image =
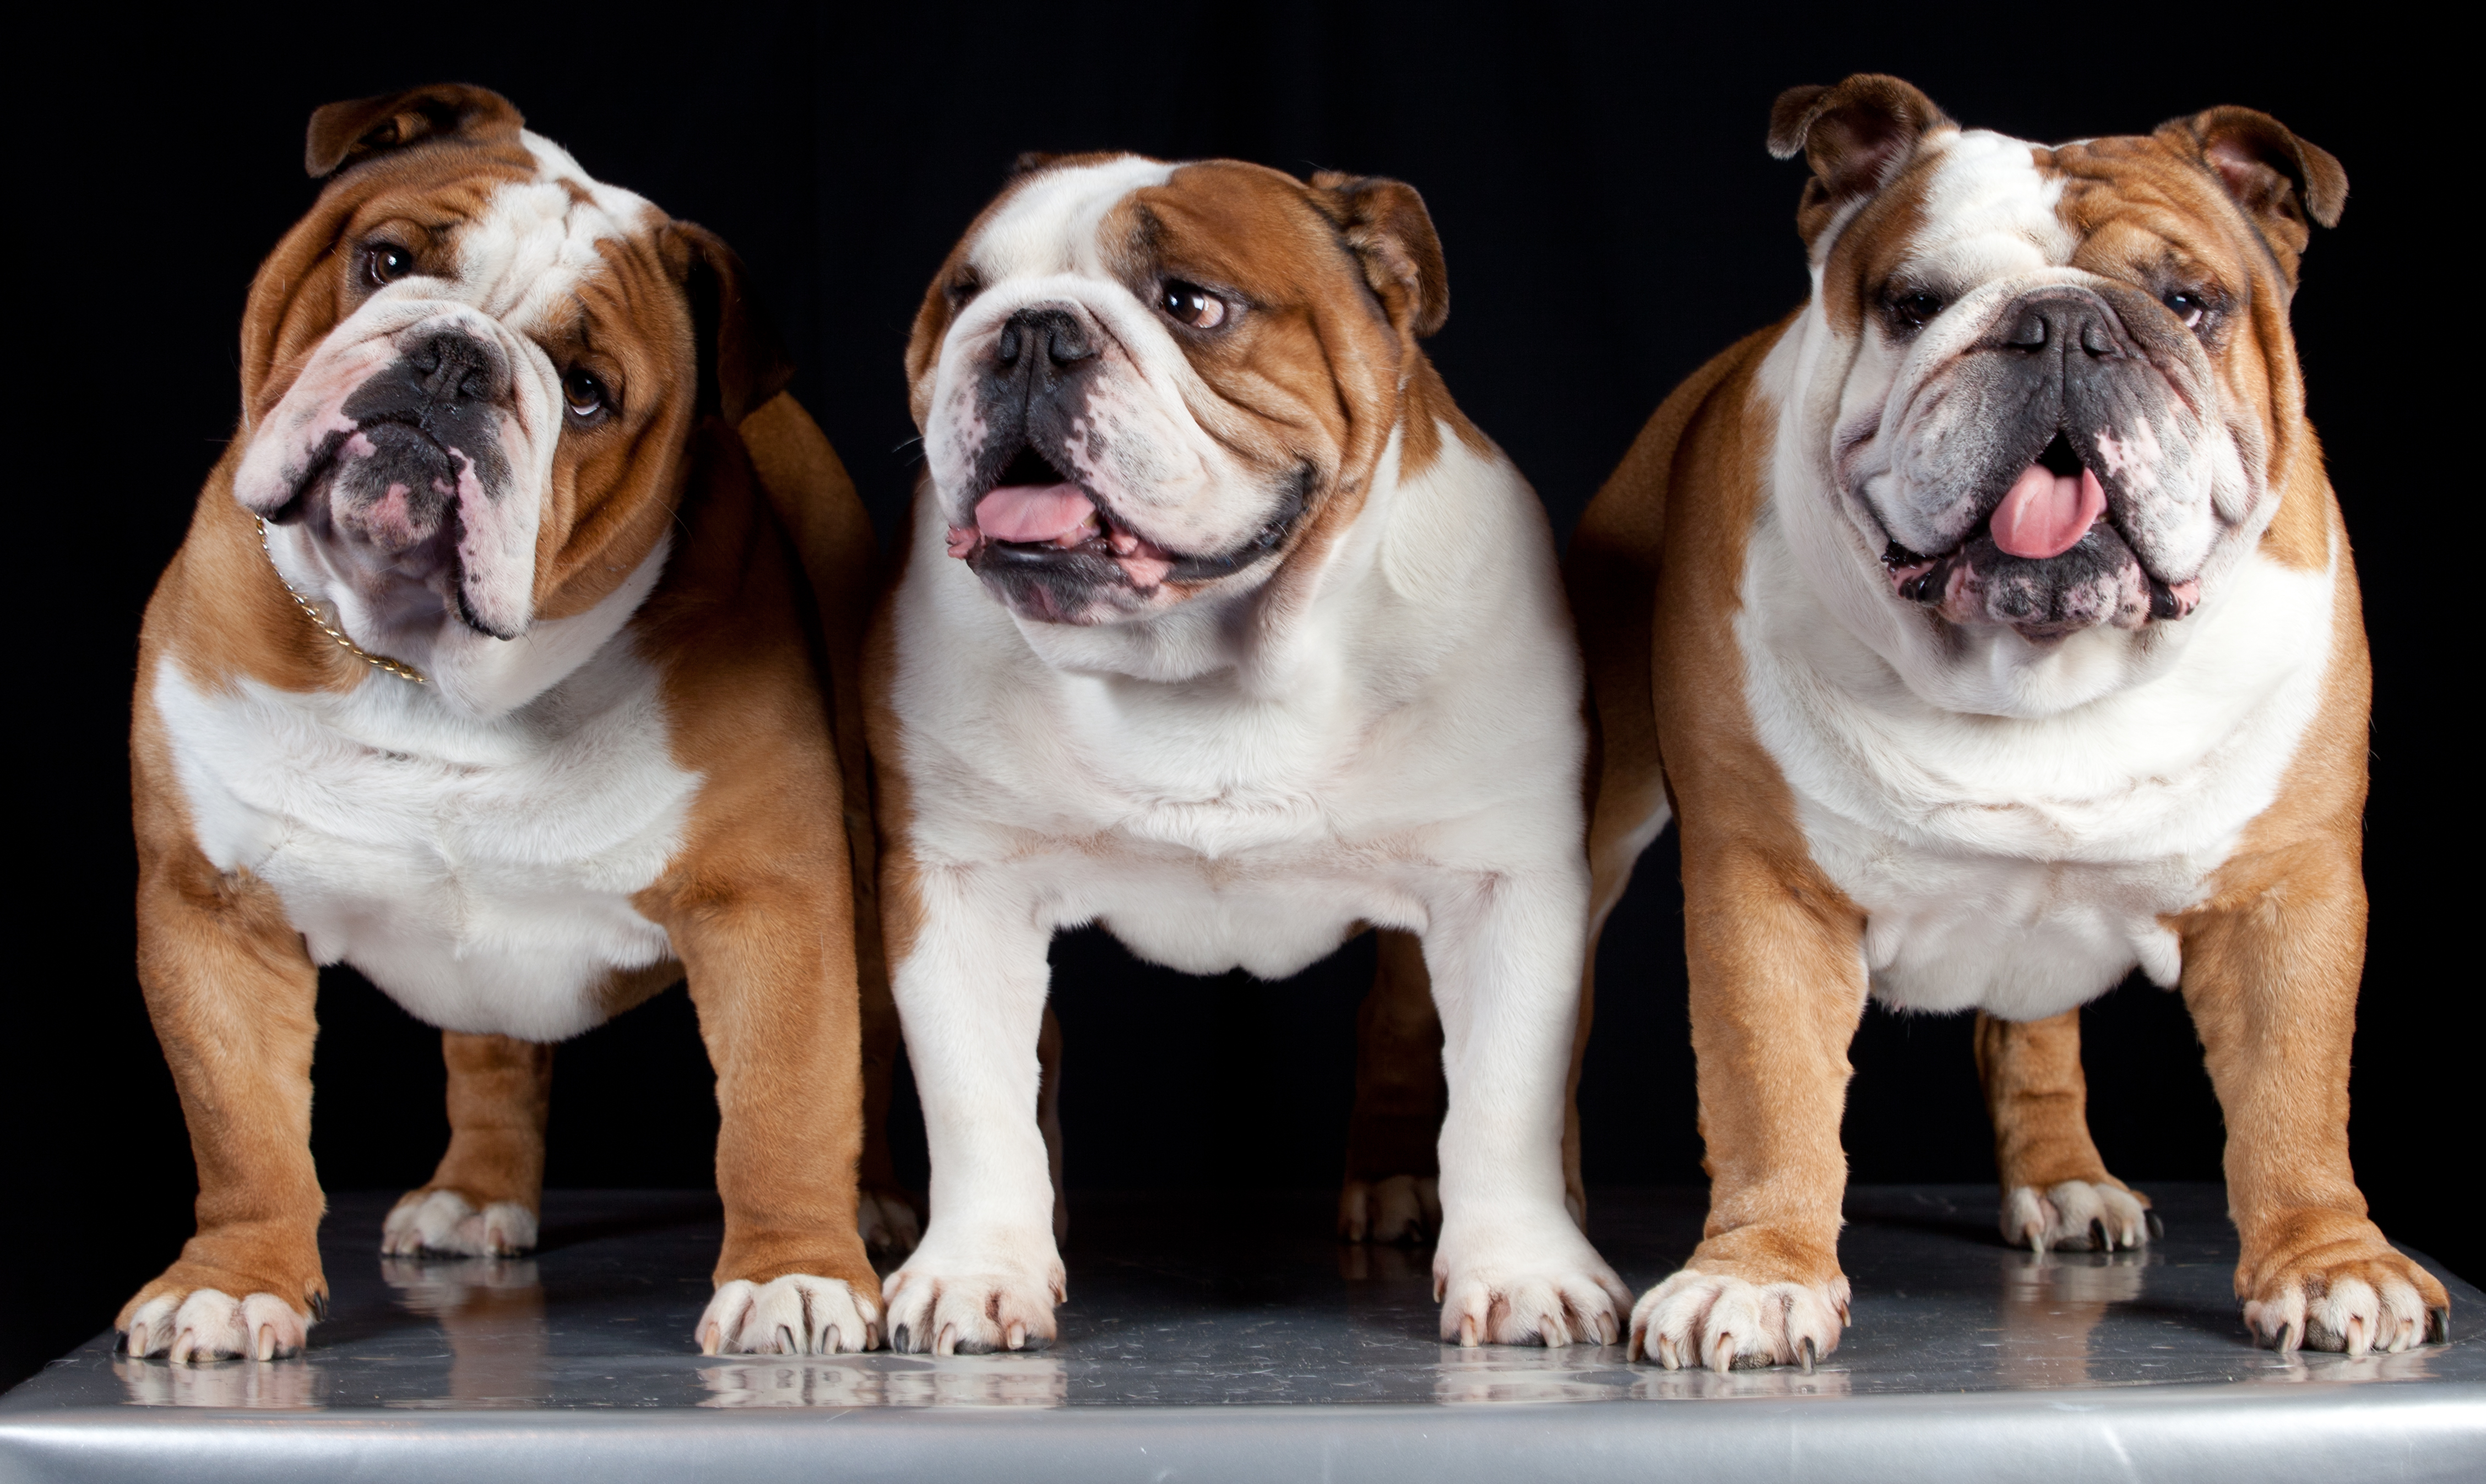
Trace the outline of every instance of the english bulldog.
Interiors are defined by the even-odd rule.
[[[1578,528],[1567,577],[1582,618],[1604,753],[1589,851],[1602,911],[1671,807],[1679,811],[1699,1097],[1714,1191],[1703,1241],[1634,1308],[1631,1347],[1666,1366],[1805,1362],[1837,1347],[1850,1294],[1836,1254],[1845,1167],[1838,1140],[1849,1043],[1868,995],[1905,1011],[1977,1011],[1976,1056],[1996,1131],[2004,1238],[2032,1248],[2136,1247],[2149,1240],[2147,1202],[2106,1171],[2085,1127],[2077,1008],[2139,970],[2186,998],[2226,1118],[2226,1185],[2243,1250],[2235,1284],[2251,1333],[2278,1347],[2397,1351],[2445,1330],[2446,1293],[2368,1221],[2346,1146],[2349,1054],[2366,918],[2360,851],[2370,673],[2351,549],[2305,407],[2287,316],[2312,226],[2337,222],[2347,186],[2337,161],[2260,112],[2222,106],[2139,135],[2048,147],[1957,125],[1906,82],[1866,74],[1780,97],[1768,144],[1811,165],[1797,216],[1813,284],[1808,303],[1698,371],[1657,412]]]
[[[686,976],[717,1075],[725,1241],[696,1336],[704,1352],[864,1350],[879,1335],[878,1283],[855,1229],[860,1122],[856,929],[845,798],[861,799],[859,646],[871,537],[828,443],[782,388],[788,371],[746,304],[742,267],[717,237],[588,174],[494,93],[444,85],[320,108],[308,125],[307,168],[329,183],[256,275],[241,330],[241,424],[145,615],[132,728],[141,982],[183,1105],[200,1174],[196,1236],[119,1314],[129,1356],[280,1358],[299,1349],[327,1294],[316,1236],[324,1202],[308,1145],[318,967],[347,962],[444,1034],[451,1143],[433,1177],[387,1217],[387,1252],[511,1253],[536,1242],[552,1042],[583,1031]]]
[[[1383,977],[1428,985],[1442,1021],[1449,1104],[1439,1131],[1437,1292],[1446,1340],[1550,1344],[1618,1338],[1628,1295],[1564,1209],[1562,1107],[1585,936],[1582,679],[1546,519],[1519,471],[1458,410],[1418,344],[1447,315],[1444,259],[1420,196],[1397,181],[1102,154],[1029,160],[957,244],[922,301],[905,365],[925,455],[903,567],[867,643],[867,691],[883,841],[881,891],[892,983],[924,1109],[930,1159],[929,1221],[915,1253],[884,1282],[892,1345],[924,1352],[1013,1350],[1049,1341],[1065,1287],[1038,1107],[1049,938],[1057,929],[1099,922],[1143,958],[1194,973],[1293,974],[1368,924],[1410,936],[1383,954]]]

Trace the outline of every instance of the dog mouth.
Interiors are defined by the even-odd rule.
[[[2180,620],[2198,605],[2199,579],[2170,582],[2150,571],[2117,527],[2113,510],[2097,475],[2083,463],[2068,437],[2060,430],[2012,482],[1984,517],[1945,553],[1920,554],[1892,539],[1881,557],[1895,596],[1935,610],[1955,622],[2003,622],[2030,638],[2055,637],[2102,622],[2133,630],[2148,622]]]
[[[1171,582],[1202,582],[1239,572],[1279,548],[1307,505],[1310,470],[1290,487],[1279,512],[1234,551],[1208,555],[1175,552],[1144,536],[1107,503],[1033,444],[1025,444],[1003,464],[990,486],[971,506],[971,524],[947,527],[947,551],[985,577],[1036,579],[1048,591],[1077,585],[1110,584],[1146,594]]]
[[[276,525],[299,524],[335,561],[373,613],[395,627],[429,623],[444,614],[479,633],[502,639],[514,637],[484,621],[468,596],[460,546],[464,532],[460,501],[461,485],[473,481],[472,461],[411,419],[380,416],[329,434],[315,453],[290,498],[264,518]]]

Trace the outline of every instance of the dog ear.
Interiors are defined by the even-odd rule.
[[[2272,116],[2249,108],[2222,105],[2159,126],[2156,137],[2204,164],[2263,234],[2293,284],[2299,260],[2310,241],[2310,224],[2333,228],[2340,220],[2349,185],[2339,161],[2328,151],[2302,139]]]
[[[699,361],[699,416],[716,412],[732,426],[783,391],[792,377],[794,365],[752,297],[747,271],[736,254],[719,236],[690,222],[668,222],[662,243],[665,260],[682,285],[692,312]]]
[[[1399,331],[1420,338],[1436,333],[1446,322],[1449,305],[1446,264],[1438,237],[1421,195],[1410,185],[1388,179],[1352,177],[1339,172],[1320,172],[1310,181],[1316,203],[1332,220],[1361,263],[1366,279]]]
[[[1803,152],[1813,172],[1801,198],[1798,213],[1799,234],[1810,249],[1845,206],[1888,184],[1914,154],[1920,139],[1930,130],[1952,123],[1920,90],[1894,76],[1860,72],[1832,87],[1813,85],[1791,88],[1781,94],[1773,106],[1767,144],[1772,156],[1783,159]]]
[[[524,123],[517,109],[500,95],[483,88],[455,83],[437,84],[322,106],[312,115],[306,134],[305,168],[312,178],[321,178],[365,157],[429,139],[464,136],[469,138],[514,137]]]

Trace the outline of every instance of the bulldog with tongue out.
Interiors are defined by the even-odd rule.
[[[943,1353],[1042,1345],[1065,1289],[1040,1108],[1049,939],[1057,929],[1100,922],[1144,958],[1192,972],[1289,976],[1369,925],[1385,930],[1370,1034],[1424,1040],[1426,989],[1439,1005],[1448,1111],[1359,1108],[1358,1128],[1397,1133],[1359,1139],[1343,1201],[1355,1235],[1368,1196],[1400,1227],[1439,1197],[1434,1273],[1445,1340],[1541,1344],[1616,1340],[1629,1296],[1565,1208],[1564,1109],[1586,924],[1581,674],[1547,523],[1520,473],[1457,409],[1417,344],[1448,312],[1443,255],[1417,192],[1395,181],[1102,155],[1029,161],[958,244],[923,301],[906,364],[926,456],[905,567],[875,625],[868,660],[888,955],[930,1145],[930,1223],[913,1255],[884,1285],[893,1345]]]
[[[1811,165],[1798,213],[1813,291],[1797,313],[1713,359],[1665,401],[1582,521],[1567,564],[1603,744],[1590,839],[1594,911],[1612,908],[1641,849],[1679,812],[1699,1107],[1714,1192],[1703,1242],[1634,1308],[1632,1351],[1667,1366],[1806,1363],[1836,1346],[1849,1307],[1836,1249],[1845,1170],[1839,1137],[1848,1046],[1868,995],[1901,1010],[1975,1011],[1977,1062],[1995,1126],[2004,1239],[2033,1248],[2135,1248],[2151,1237],[2148,1202],[2108,1172],[2085,1128],[2077,1008],[2140,970],[2191,1008],[2225,1116],[2229,1202],[2243,1244],[2235,1283],[2252,1334],[2282,1349],[2399,1350],[2446,1332],[2446,1292],[2370,1223],[2347,1160],[2347,1080],[2366,917],[2359,853],[2370,672],[2349,543],[2305,408],[2287,316],[2312,226],[2336,224],[2347,188],[2338,162],[2262,113],[2223,106],[2140,135],[2048,147],[1958,126],[1908,83],[1865,74],[1779,98],[1769,147]]]

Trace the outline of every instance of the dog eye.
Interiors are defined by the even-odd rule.
[[[1162,287],[1158,307],[1171,316],[1195,328],[1206,329],[1215,327],[1227,318],[1227,306],[1223,300],[1199,286],[1182,281],[1167,280]]]
[[[365,251],[366,273],[373,284],[383,286],[413,274],[417,265],[412,251],[397,244],[382,242],[370,245]]]
[[[1914,291],[1892,298],[1889,304],[1889,312],[1894,324],[1903,333],[1911,333],[1922,327],[1941,313],[1946,304],[1939,296],[1925,291]]]
[[[2197,290],[2178,289],[2164,294],[2162,301],[2187,328],[2197,331],[2202,328],[2212,310],[2209,296]]]
[[[609,399],[607,390],[596,376],[583,369],[573,369],[564,377],[564,391],[568,409],[573,416],[583,419],[593,416],[604,407]]]

